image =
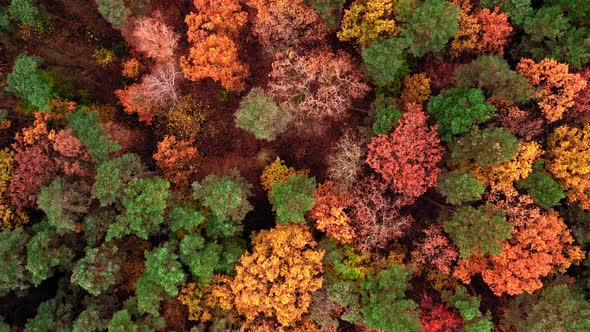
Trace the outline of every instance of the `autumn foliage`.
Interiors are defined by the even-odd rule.
[[[166,136],[158,145],[158,149],[153,157],[158,167],[162,172],[164,177],[172,183],[181,188],[186,188],[190,183],[191,178],[196,174],[200,161],[200,155],[197,149],[192,145],[190,141],[179,140],[174,136]]]

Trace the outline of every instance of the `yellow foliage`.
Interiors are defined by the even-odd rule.
[[[10,194],[10,188],[9,188],[11,177],[14,154],[10,149],[0,150],[0,228],[5,227],[14,227],[28,223],[28,215],[23,211],[12,205],[9,194]]]
[[[266,191],[271,191],[274,183],[283,181],[291,176],[298,174],[306,174],[306,171],[298,171],[291,167],[287,167],[284,162],[278,156],[275,161],[269,165],[264,169],[260,179],[261,183],[263,187]]]
[[[460,56],[461,54],[476,50],[479,46],[478,43],[481,27],[476,16],[469,15],[464,11],[462,11],[459,20],[459,29],[455,35],[451,43],[451,54],[456,57]]]
[[[195,283],[190,283],[182,289],[178,297],[179,301],[188,307],[189,313],[189,320],[205,322],[214,318],[218,312],[223,312],[230,311],[233,307],[233,295],[230,288],[231,279],[227,276],[215,275],[209,283],[201,287],[197,287]]]
[[[400,97],[400,102],[402,103],[402,107],[405,107],[407,103],[411,103],[422,104],[430,98],[431,91],[430,86],[430,78],[423,73],[418,73],[420,74],[407,75],[404,80],[404,87]]]
[[[238,313],[245,316],[248,321],[252,321],[261,315],[268,317],[274,317],[283,326],[295,326],[307,312],[312,300],[312,292],[322,287],[322,259],[325,251],[315,249],[316,244],[309,229],[306,225],[292,224],[281,224],[270,230],[264,230],[257,234],[253,241],[253,252],[245,254],[240,258],[239,263],[236,267],[236,275],[230,286],[235,296],[235,305]]]
[[[394,36],[399,33],[399,29],[396,25],[393,19],[394,13],[394,8],[397,4],[397,0],[374,0],[370,1],[364,0],[356,0],[345,13],[342,21],[341,28],[337,35],[341,41],[346,41],[355,40],[361,46],[366,47],[381,37],[386,38]]]
[[[514,158],[501,164],[501,165],[487,169],[484,169],[474,164],[474,169],[471,174],[477,180],[491,187],[495,191],[499,191],[508,196],[513,196],[518,195],[513,183],[527,177],[532,172],[535,161],[541,156],[542,152],[540,145],[535,142],[520,143],[518,154]]]
[[[548,143],[548,157],[549,161],[547,165],[548,171],[552,173],[566,191],[570,202],[578,202],[581,207],[586,210],[590,210],[590,125],[586,125],[582,128],[570,127],[566,125],[557,128],[549,138]]]

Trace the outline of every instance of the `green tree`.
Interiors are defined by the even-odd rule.
[[[386,98],[382,96],[378,96],[376,100],[376,105],[375,109],[376,113],[376,117],[375,121],[373,125],[373,131],[376,135],[389,133],[390,130],[397,125],[397,123],[403,114],[393,105],[388,102],[391,98]]]
[[[453,135],[465,133],[469,131],[472,125],[482,123],[494,116],[496,109],[491,105],[487,103],[484,95],[481,90],[468,88],[452,88],[443,91],[438,95],[430,99],[427,107],[429,112],[434,118],[438,125],[438,130],[442,140],[448,142],[450,141]]]
[[[116,158],[102,163],[98,166],[94,184],[92,188],[92,196],[100,201],[101,206],[107,206],[119,200],[123,197],[125,187],[130,181],[139,176],[144,172],[144,168],[138,156],[134,154],[126,154]]]
[[[561,187],[558,182],[553,179],[550,174],[545,171],[544,168],[543,162],[539,161],[534,165],[533,171],[527,178],[522,180],[517,183],[518,187],[526,189],[530,196],[532,197],[536,204],[546,209],[548,209],[554,206],[559,205],[561,200],[566,197],[564,190]]]
[[[320,16],[324,21],[329,29],[338,28],[343,15],[343,8],[346,2],[345,0],[306,0],[306,4],[310,6],[316,10]]]
[[[124,212],[116,218],[116,222],[110,225],[105,239],[109,240],[117,238],[121,238],[132,233],[142,239],[147,239],[150,234],[159,230],[159,226],[164,222],[164,211],[167,205],[167,201],[170,196],[169,190],[170,186],[169,182],[163,179],[156,177],[141,179],[133,179],[124,190],[124,195],[121,201],[124,208]]]
[[[28,282],[29,276],[25,268],[25,263],[26,245],[30,237],[25,233],[21,227],[13,229],[5,228],[0,233],[0,296],[4,296],[9,292],[13,290],[22,290],[28,287]]]
[[[519,150],[519,141],[506,128],[488,129],[480,130],[476,128],[464,136],[452,141],[449,145],[451,162],[455,164],[460,164],[474,160],[480,167],[485,168],[500,164],[513,158]]]
[[[170,210],[168,217],[168,222],[170,229],[174,232],[184,231],[190,233],[196,230],[200,225],[204,223],[205,217],[200,211],[193,209],[181,207],[175,207]]]
[[[16,96],[25,100],[33,106],[42,111],[49,111],[49,107],[48,103],[51,95],[51,87],[41,77],[41,73],[38,67],[40,58],[26,55],[22,53],[17,56],[12,72],[7,78],[7,85],[5,89]]]
[[[71,304],[61,302],[59,296],[55,298],[41,303],[37,309],[37,313],[35,317],[28,320],[23,331],[28,332],[61,331],[71,331],[72,308]]]
[[[512,235],[513,224],[507,221],[504,214],[501,210],[495,209],[491,204],[487,203],[477,208],[468,205],[459,207],[452,217],[443,223],[445,231],[453,238],[459,249],[460,256],[465,259],[470,257],[474,253],[478,253],[482,255],[489,253],[493,255],[500,254],[502,250],[501,245],[502,241],[509,239]]]
[[[304,174],[295,174],[282,181],[276,182],[272,184],[272,191],[269,192],[268,197],[276,214],[276,221],[281,224],[294,223],[305,223],[305,213],[313,207],[315,202],[313,195],[316,185],[315,178],[311,178]]]
[[[239,174],[235,169],[229,176],[219,176],[211,174],[206,177],[200,182],[197,181],[192,184],[193,192],[193,197],[198,200],[214,214],[218,217],[224,219],[230,219],[239,224],[245,217],[248,212],[252,210],[252,206],[247,199],[251,196],[250,186]]]
[[[402,36],[405,40],[409,53],[417,57],[421,57],[431,52],[436,53],[442,50],[459,29],[459,20],[460,10],[458,6],[452,5],[447,1],[431,0],[425,0],[423,3],[413,10],[409,19],[402,32]]]
[[[10,6],[9,4],[8,10],[14,20],[18,21],[31,26],[35,26],[39,23],[41,19],[39,9],[33,4],[31,0],[12,0]]]
[[[72,332],[88,332],[103,331],[109,322],[107,319],[103,318],[99,308],[96,304],[91,304],[78,315],[73,324]]]
[[[124,27],[128,21],[128,18],[131,14],[131,10],[125,6],[125,0],[96,0],[98,10],[103,17],[117,29],[120,29]]]
[[[108,325],[108,332],[138,332],[138,325],[132,321],[131,316],[127,310],[123,309],[124,310],[117,311],[113,316],[111,320]]]
[[[529,17],[533,16],[533,10],[531,0],[481,0],[480,5],[481,8],[488,8],[492,9],[498,6],[501,10],[501,12],[507,13],[509,17],[514,24],[520,25]]]
[[[38,207],[45,212],[48,223],[56,229],[58,233],[70,232],[75,230],[76,224],[74,217],[63,208],[62,203],[65,189],[67,191],[65,182],[63,181],[61,177],[57,177],[46,187],[43,188],[38,198]]]
[[[481,197],[485,190],[485,186],[481,183],[472,177],[469,173],[464,170],[454,170],[450,172],[441,174],[438,180],[438,190],[446,198],[448,202],[454,205],[459,205],[481,199]]]
[[[362,297],[362,311],[365,325],[371,328],[384,330],[390,332],[415,331],[420,331],[419,311],[415,302],[405,297],[405,293],[409,279],[413,272],[399,265],[393,265],[387,269],[382,271],[375,275],[368,275],[366,281],[363,282],[361,286],[363,292]]]
[[[442,294],[442,299],[457,309],[464,321],[464,327],[466,332],[491,332],[493,327],[493,323],[491,319],[491,315],[488,311],[484,316],[479,309],[481,300],[478,297],[470,295],[464,287],[460,286],[455,292],[445,291]]]
[[[98,248],[88,248],[84,257],[79,260],[73,268],[72,272],[71,282],[77,284],[86,290],[92,295],[96,296],[104,292],[116,284],[120,278],[119,272],[123,263],[121,254],[116,246],[106,243]]]
[[[369,47],[362,49],[362,57],[366,72],[373,79],[376,84],[384,86],[402,80],[409,71],[405,58],[404,52],[405,46],[400,38],[390,38],[380,42],[374,42]]]
[[[87,148],[91,156],[100,163],[109,159],[109,154],[117,151],[121,148],[117,143],[109,139],[106,135],[103,127],[99,120],[99,115],[95,112],[88,111],[83,108],[81,108],[68,115],[68,128],[72,129],[74,136],[80,140]]]
[[[282,111],[270,96],[268,96],[264,93],[263,89],[259,87],[254,87],[242,100],[238,110],[235,115],[236,126],[250,132],[255,135],[257,139],[263,139],[268,141],[272,141],[280,134],[286,130],[292,119],[292,115],[286,111]]]
[[[55,269],[66,269],[71,268],[72,261],[74,254],[71,249],[66,246],[61,240],[60,236],[45,222],[38,225],[39,231],[31,239],[27,245],[27,257],[26,268],[31,273],[33,285],[38,285],[43,281],[53,275]]]
[[[535,92],[532,86],[525,80],[523,76],[510,69],[508,63],[500,55],[482,55],[472,62],[468,64],[461,65],[455,69],[454,76],[458,87],[463,88],[475,88],[482,89],[485,93],[487,97],[493,97],[494,99],[506,101],[510,103],[522,103],[527,101],[533,97]]]

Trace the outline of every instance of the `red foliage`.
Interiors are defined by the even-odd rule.
[[[53,150],[58,153],[55,158],[55,161],[58,167],[68,176],[91,176],[93,168],[92,158],[85,147],[82,142],[72,135],[71,129],[67,129],[65,130],[61,130],[50,139],[53,141]]]
[[[13,204],[21,208],[29,207],[36,208],[38,196],[42,187],[46,186],[54,178],[57,168],[54,162],[47,154],[45,150],[40,146],[33,146],[17,150],[14,161],[16,165],[12,175],[10,196]]]
[[[315,191],[315,204],[310,213],[310,217],[316,220],[317,228],[342,243],[351,243],[355,236],[354,231],[350,225],[350,220],[343,210],[351,203],[350,198],[347,194],[338,191],[332,182],[328,181],[319,185]]]
[[[475,15],[481,28],[478,44],[478,54],[491,53],[503,53],[506,42],[513,28],[508,21],[508,14],[504,13],[500,14],[497,6],[492,12],[489,8],[484,8]]]
[[[106,134],[109,138],[117,143],[121,148],[118,152],[113,153],[113,157],[119,156],[125,153],[133,151],[137,151],[146,150],[150,148],[146,146],[143,133],[137,128],[132,129],[124,126],[116,122],[110,121],[104,124],[104,129]]]
[[[389,197],[385,191],[387,186],[378,179],[372,177],[360,181],[353,193],[353,203],[350,214],[351,222],[357,236],[356,237],[355,245],[362,250],[368,251],[387,248],[393,240],[400,238],[414,221],[412,217],[401,215],[399,209],[409,202],[401,197]]]
[[[437,95],[441,90],[453,87],[457,84],[454,77],[454,72],[456,68],[459,64],[455,63],[448,62],[434,58],[427,58],[423,66],[423,70],[428,78],[430,78],[431,95]]]
[[[158,150],[153,156],[157,166],[162,171],[164,178],[168,180],[178,187],[185,188],[189,186],[191,180],[196,173],[201,159],[198,150],[188,141],[182,140],[178,140],[173,136],[166,136],[158,145]]]
[[[439,302],[435,303],[432,298],[427,293],[423,293],[420,303],[420,320],[422,324],[422,327],[425,332],[437,332],[458,331],[463,324],[463,320],[459,313],[453,310],[448,304]]]
[[[574,106],[569,114],[568,118],[570,118],[574,121],[581,124],[585,124],[590,123],[590,66],[583,71],[579,73],[583,79],[587,81],[585,88],[578,92],[575,98],[575,102]]]
[[[444,233],[440,225],[433,225],[422,231],[426,236],[423,240],[418,243],[415,250],[411,252],[412,262],[416,264],[418,272],[433,270],[431,269],[433,268],[437,269],[446,274],[450,273],[452,264],[457,260],[458,255],[457,249],[453,246],[452,242]]]
[[[428,117],[421,111],[422,106],[407,104],[408,112],[404,113],[398,125],[391,134],[374,137],[368,146],[367,163],[388,182],[395,192],[411,198],[416,198],[425,193],[428,188],[436,184],[440,170],[436,165],[442,158],[444,151],[436,130],[436,126],[429,128],[426,122]]]

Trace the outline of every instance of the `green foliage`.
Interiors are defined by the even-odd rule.
[[[219,176],[211,174],[206,177],[200,182],[197,181],[192,184],[193,192],[193,197],[201,202],[206,207],[210,209],[213,214],[222,219],[230,219],[239,224],[245,217],[248,212],[252,210],[252,206],[248,201],[248,197],[251,196],[250,186],[239,174],[235,169],[229,176]]]
[[[117,151],[121,148],[117,143],[108,139],[104,132],[104,128],[100,122],[98,113],[86,111],[86,109],[81,108],[69,114],[67,118],[68,120],[68,128],[72,129],[73,135],[81,141],[87,148],[92,157],[99,162],[103,162],[109,159],[109,154]]]
[[[545,0],[544,3],[547,6],[559,6],[562,10],[566,11],[569,19],[574,23],[581,25],[590,23],[590,9],[586,0]]]
[[[4,323],[4,319],[1,315],[0,317],[0,332],[10,332],[10,327],[5,321]]]
[[[490,203],[486,204],[477,208],[468,205],[459,207],[450,219],[443,223],[445,231],[453,238],[459,249],[460,256],[465,259],[470,257],[474,253],[478,253],[484,255],[488,253],[494,255],[502,253],[501,243],[506,239],[509,239],[512,235],[513,224],[507,221],[502,211],[494,208]]]
[[[178,232],[182,230],[186,232],[192,232],[200,226],[205,220],[205,218],[202,213],[198,210],[180,207],[175,207],[170,210],[168,217],[168,221],[170,228],[173,232]]]
[[[463,88],[475,88],[482,89],[488,97],[493,97],[494,99],[506,101],[510,103],[522,103],[528,101],[534,94],[534,89],[521,75],[510,69],[509,65],[501,56],[495,55],[482,55],[472,62],[468,64],[461,65],[455,70],[454,75],[458,87]]]
[[[437,121],[439,133],[443,141],[449,142],[453,135],[465,133],[469,131],[472,125],[482,123],[494,116],[496,110],[493,106],[487,103],[484,95],[481,90],[469,88],[452,88],[443,91],[438,95],[431,98],[428,104],[428,111]]]
[[[303,174],[297,174],[289,177],[283,181],[272,183],[272,190],[268,195],[269,200],[272,204],[276,215],[276,221],[281,224],[294,223],[305,223],[305,213],[314,207],[315,200],[313,195],[316,185],[315,178],[311,178]]]
[[[97,246],[98,244],[102,242],[107,232],[108,228],[115,220],[116,216],[116,212],[114,209],[101,207],[92,210],[86,217],[83,222],[84,235],[88,246],[93,247]]]
[[[495,166],[511,159],[515,156],[519,148],[519,141],[505,128],[479,130],[476,128],[466,135],[455,140],[449,144],[451,162],[455,164],[460,164],[474,160],[480,167],[485,168]]]
[[[549,173],[544,170],[543,162],[539,161],[534,165],[534,171],[525,179],[518,182],[517,185],[520,188],[526,189],[530,196],[532,197],[536,204],[546,209],[548,209],[554,206],[559,205],[561,200],[566,197],[565,193],[557,181],[554,180]]]
[[[178,286],[185,282],[186,277],[183,271],[181,263],[178,260],[178,255],[174,253],[174,246],[170,243],[166,243],[144,254],[146,259],[144,273],[135,285],[137,298],[137,305],[140,313],[149,313],[153,315],[158,316],[159,305],[166,295],[170,296],[174,296],[178,295]]]
[[[590,330],[590,303],[584,298],[584,294],[576,287],[568,284],[559,279],[550,284],[533,294],[524,294],[515,297],[505,312],[504,317],[505,323],[519,331],[543,332],[546,331],[570,331],[581,332]]]
[[[443,300],[459,310],[461,316],[464,320],[465,331],[474,332],[492,332],[493,324],[491,320],[491,316],[489,312],[483,315],[479,309],[480,303],[480,299],[477,297],[469,295],[465,287],[461,286],[453,293],[449,291],[443,291],[442,296]]]
[[[533,42],[542,42],[545,38],[550,39],[555,39],[561,37],[565,34],[569,24],[568,19],[563,14],[560,8],[556,6],[549,7],[543,7],[537,10],[533,15],[526,17],[523,23],[523,28]]]
[[[409,71],[404,54],[404,46],[399,38],[392,38],[379,42],[374,42],[369,47],[362,50],[362,58],[367,73],[374,81],[377,85],[386,85],[391,84],[397,81],[401,81]]]
[[[570,225],[574,235],[577,242],[583,245],[586,245],[590,243],[590,213],[581,209],[578,205],[570,205],[565,212],[565,218],[568,224]]]
[[[169,190],[171,184],[167,181],[158,177],[152,177],[143,179],[132,179],[124,191],[124,195],[121,201],[124,208],[124,212],[116,218],[116,222],[110,225],[105,239],[109,240],[117,238],[121,238],[132,233],[142,239],[147,239],[150,234],[159,230],[159,226],[164,222],[164,213],[170,193]]]
[[[506,13],[510,16],[509,17],[513,23],[519,25],[523,23],[527,18],[533,16],[533,9],[531,4],[531,0],[481,0],[480,7],[494,9],[492,8],[498,7],[502,10],[500,11]]]
[[[45,229],[39,230],[27,245],[27,259],[26,268],[31,274],[33,284],[38,285],[43,281],[53,275],[54,269],[59,268],[70,268],[75,254],[63,243],[57,233],[44,223],[46,225],[39,225]]]
[[[81,312],[73,323],[73,327],[72,332],[88,332],[103,331],[107,325],[108,325],[109,321],[101,317],[100,309],[95,305],[89,305],[85,310]]]
[[[10,26],[10,21],[7,10],[4,8],[0,7],[0,31],[11,31],[12,29],[11,24]]]
[[[363,305],[362,310],[365,325],[371,328],[384,330],[389,332],[416,331],[420,331],[419,311],[415,302],[405,298],[405,292],[408,281],[413,272],[399,265],[393,265],[387,269],[380,272],[376,275],[371,275],[367,276],[367,280],[363,282],[361,286],[363,291],[362,300]]]
[[[9,4],[8,10],[14,20],[18,21],[31,26],[34,26],[40,23],[41,18],[40,16],[39,9],[33,4],[31,0],[12,0],[10,6]]]
[[[28,276],[24,266],[26,245],[30,237],[20,228],[11,229],[5,228],[0,233],[0,296],[5,296],[10,290],[21,290],[28,287]]]
[[[272,141],[280,134],[286,130],[288,125],[292,119],[292,115],[288,112],[281,110],[271,97],[266,95],[261,87],[255,87],[242,99],[240,106],[235,115],[236,126],[250,132],[255,135],[257,139],[263,139],[268,141]]]
[[[26,332],[39,332],[54,331],[67,332],[71,331],[71,328],[73,316],[73,306],[71,302],[74,298],[75,294],[66,293],[64,286],[66,280],[62,279],[55,298],[41,303],[37,309],[37,313],[35,317],[27,321],[24,330]]]
[[[102,207],[113,203],[119,200],[123,197],[124,191],[126,184],[143,172],[144,168],[138,156],[134,154],[126,154],[112,160],[103,162],[98,167],[95,182],[92,188],[92,196],[100,201]]]
[[[96,0],[97,6],[100,13],[108,22],[112,24],[114,28],[119,29],[123,28],[127,24],[128,18],[131,14],[131,10],[125,6],[125,0]]]
[[[343,15],[343,8],[346,1],[344,0],[306,0],[306,4],[310,6],[316,10],[320,16],[324,21],[329,29],[338,28]]]
[[[387,134],[394,127],[395,127],[400,118],[401,118],[402,114],[394,105],[388,103],[388,99],[392,98],[385,98],[381,96],[376,99],[376,112],[377,112],[375,121],[373,125],[373,131],[376,135],[383,134]]]
[[[122,263],[120,255],[116,246],[103,244],[100,248],[96,249],[90,248],[86,250],[85,256],[76,263],[73,269],[73,273],[70,281],[79,285],[93,295],[96,296],[104,292],[117,283],[118,279],[118,274]]]
[[[64,233],[68,231],[74,231],[76,227],[76,224],[73,216],[63,209],[62,202],[65,188],[65,184],[61,177],[57,177],[46,187],[42,189],[38,199],[38,207],[45,212],[48,223],[56,229],[58,233]]]
[[[357,283],[349,281],[340,281],[326,286],[327,296],[328,300],[335,302],[344,307],[347,308],[347,312],[341,317],[342,320],[354,323],[361,321],[362,317],[360,305],[361,295],[360,288]]]
[[[439,176],[438,183],[438,190],[446,198],[448,202],[454,205],[459,205],[481,199],[481,197],[485,190],[485,186],[474,178],[467,172],[463,170],[455,170],[448,173],[444,173]]]
[[[180,243],[180,257],[183,262],[188,265],[194,277],[204,282],[208,282],[212,277],[220,258],[220,254],[222,250],[222,246],[214,242],[206,243],[204,238],[197,234],[192,234],[184,237]]]
[[[436,53],[442,50],[459,29],[459,20],[460,10],[458,6],[452,5],[448,1],[432,0],[426,0],[413,11],[411,17],[402,31],[402,35],[408,48],[408,52],[417,57],[421,57],[431,52]]]
[[[37,67],[41,58],[26,55],[22,53],[17,56],[12,72],[7,78],[7,85],[5,89],[16,96],[25,100],[33,106],[42,111],[49,111],[49,107],[48,103],[51,95],[51,87],[41,77],[40,71]]]
[[[81,104],[89,103],[88,98],[90,94],[88,90],[82,88],[83,84],[82,79],[55,68],[50,68],[40,73],[41,78],[51,86],[52,94],[60,97],[64,99],[75,101]]]
[[[131,320],[131,316],[127,310],[123,309],[124,310],[117,311],[113,316],[111,320],[108,325],[108,332],[138,332],[138,325]]]

